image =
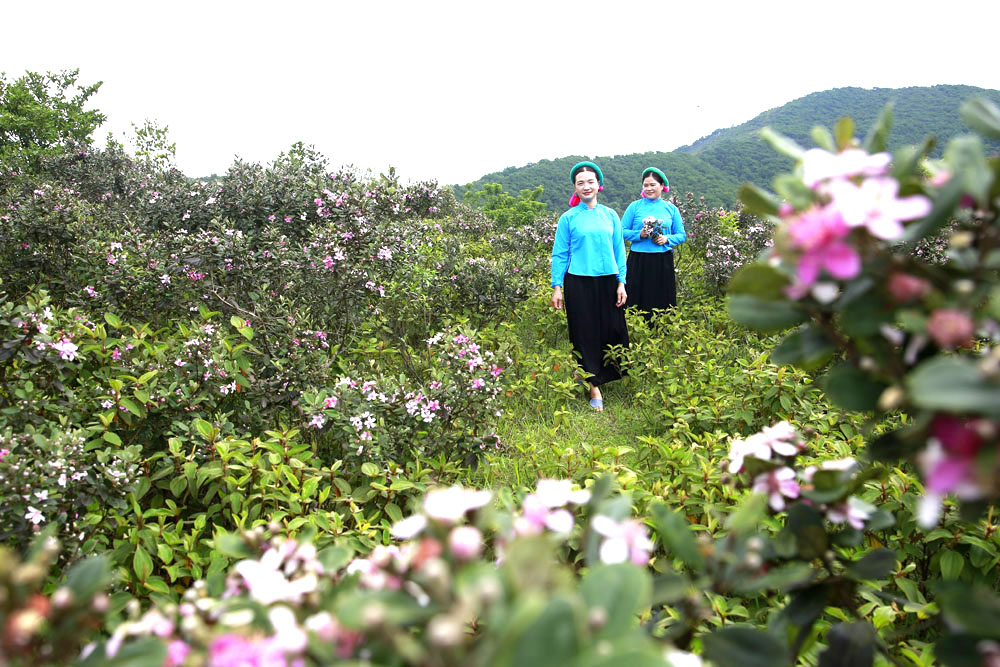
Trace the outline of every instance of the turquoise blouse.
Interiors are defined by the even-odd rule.
[[[649,200],[644,197],[629,204],[621,220],[624,239],[632,242],[631,247],[631,252],[647,252],[651,253],[668,252],[686,240],[686,234],[681,216],[677,207],[661,198],[657,200]],[[643,220],[650,216],[662,221],[662,232],[667,238],[667,243],[658,246],[651,238],[639,238],[643,227]]]
[[[619,283],[626,283],[625,251],[622,225],[617,213],[609,207],[599,204],[590,210],[583,201],[561,216],[558,222],[552,253],[552,287],[562,286],[566,272],[582,276],[617,275]]]

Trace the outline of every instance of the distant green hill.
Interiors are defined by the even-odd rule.
[[[969,131],[958,116],[960,103],[974,96],[983,96],[1000,105],[1000,91],[960,85],[941,85],[895,89],[842,88],[814,93],[763,113],[743,124],[715,132],[675,151],[600,157],[570,156],[507,169],[487,175],[465,186],[456,186],[456,193],[460,198],[467,189],[478,190],[486,183],[500,183],[511,195],[542,185],[545,191],[541,198],[555,213],[564,210],[572,191],[567,172],[579,160],[591,159],[601,166],[607,183],[601,201],[620,212],[638,196],[638,177],[644,167],[653,165],[665,170],[671,183],[671,193],[676,195],[691,192],[704,197],[710,205],[734,205],[739,185],[747,180],[768,187],[775,175],[791,167],[790,161],[772,151],[758,136],[759,129],[769,126],[807,146],[812,146],[810,131],[814,125],[832,126],[840,117],[849,116],[855,120],[858,136],[863,137],[888,102],[894,104],[894,118],[889,149],[922,142],[929,134],[938,140],[934,154],[938,156],[952,136]],[[989,143],[991,152],[1000,152],[1000,143]]]

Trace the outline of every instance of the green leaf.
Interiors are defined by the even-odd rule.
[[[738,193],[739,200],[743,202],[745,210],[750,214],[760,216],[777,215],[780,203],[779,199],[772,194],[750,183],[746,183],[741,186]]]
[[[121,319],[113,313],[108,312],[104,314],[104,318],[107,323],[116,329],[120,328],[122,324]]]
[[[239,534],[234,533],[230,533],[220,528],[216,530],[213,540],[214,549],[222,555],[235,560],[240,560],[254,557],[254,551],[243,539]]]
[[[170,595],[170,590],[168,584],[160,577],[151,577],[142,583],[148,590],[165,595]]]
[[[820,125],[815,125],[811,130],[810,134],[816,146],[832,153],[837,153],[837,148],[834,137],[830,130],[824,126]]]
[[[535,620],[521,635],[514,646],[510,664],[520,667],[552,667],[553,665],[570,664],[579,650],[581,641],[570,602],[563,597],[554,597],[545,607]]]
[[[142,546],[137,546],[133,559],[133,569],[140,582],[144,582],[148,579],[152,572],[153,568],[153,563],[150,556]]]
[[[369,477],[375,477],[380,475],[381,471],[379,467],[375,464],[371,462],[366,462],[362,464],[361,469],[362,473]]]
[[[136,384],[143,385],[147,383],[160,372],[155,369],[142,374],[139,378]]]
[[[230,323],[232,327],[238,329],[241,327],[245,326],[245,322],[243,318],[233,315],[230,319]]]
[[[978,648],[981,638],[963,634],[948,634],[937,641],[934,646],[934,658],[938,663],[947,667],[983,667],[983,662]]]
[[[744,499],[736,511],[730,514],[726,519],[725,527],[737,537],[743,537],[755,531],[767,513],[767,497],[763,494],[752,494]]]
[[[825,582],[821,582],[792,593],[789,603],[781,613],[794,625],[800,628],[809,628],[823,612],[829,601],[831,593],[831,585]]]
[[[110,431],[105,431],[102,435],[103,440],[118,447],[122,447],[122,441],[120,437],[115,433]]]
[[[786,527],[794,535],[796,547],[799,555],[803,560],[810,560],[821,557],[828,547],[828,538],[822,518],[818,511],[813,507],[802,502],[797,502],[789,508]]]
[[[806,320],[806,313],[798,304],[788,301],[767,301],[748,294],[737,294],[727,296],[727,308],[730,315],[738,324],[763,333],[772,333],[788,329],[802,323]]]
[[[110,578],[111,574],[110,563],[104,555],[87,558],[73,565],[69,570],[66,576],[66,587],[70,589],[77,600],[90,600],[94,595],[103,590]]]
[[[791,660],[785,645],[773,636],[751,627],[734,625],[713,632],[703,637],[704,656],[716,664],[722,666],[759,667],[774,667],[790,664]]]
[[[864,149],[870,154],[886,151],[888,146],[888,139],[892,124],[893,114],[893,105],[890,101],[883,109],[876,123],[869,131],[863,145]]]
[[[965,191],[974,197],[979,204],[984,205],[989,201],[989,193],[993,180],[993,174],[986,159],[983,145],[981,139],[976,136],[959,136],[951,139],[943,157],[954,173],[953,179],[960,181]]]
[[[214,434],[214,428],[210,422],[199,418],[194,420],[194,425],[199,434],[206,440],[211,440]]]
[[[843,151],[851,147],[854,138],[855,126],[855,122],[849,117],[842,117],[836,123],[834,127],[834,133],[836,138],[837,152]]]
[[[821,330],[811,325],[806,325],[785,337],[772,351],[770,357],[771,361],[776,364],[790,364],[808,371],[816,370],[826,364],[834,353],[835,349]]]
[[[614,565],[603,565],[592,568],[580,583],[580,592],[590,609],[600,609],[605,612],[607,620],[598,633],[599,638],[612,638],[625,633],[634,627],[634,618],[649,602],[652,586],[649,574],[644,570],[630,563],[623,563]]]
[[[873,580],[885,578],[896,568],[897,558],[895,552],[889,549],[880,548],[870,552],[857,561],[845,563],[848,575],[858,580]]]
[[[971,585],[956,581],[942,581],[935,584],[936,599],[953,631],[996,640],[1000,640],[1000,597],[994,592],[981,585]]]
[[[143,411],[135,402],[130,399],[122,396],[119,400],[120,405],[126,408],[127,411],[139,417],[143,417]]]
[[[964,568],[965,560],[960,554],[950,549],[941,551],[939,562],[942,578],[946,580],[953,580],[958,578]]]
[[[735,584],[735,589],[740,593],[749,594],[773,590],[788,590],[803,585],[814,577],[816,572],[813,567],[805,563],[793,563],[788,565],[772,569],[762,576],[758,576],[743,578]]]
[[[400,522],[403,518],[402,512],[400,508],[395,504],[390,502],[385,505],[384,509],[386,514],[393,523]]]
[[[1000,139],[1000,109],[988,99],[978,97],[963,102],[959,109],[960,116],[965,123],[978,132],[989,138],[996,140]]]
[[[984,377],[975,360],[952,356],[939,356],[919,364],[906,380],[906,385],[911,401],[919,408],[962,414],[980,414],[985,416],[1000,417],[1000,383]]]
[[[828,648],[819,655],[819,667],[869,667],[873,665],[875,651],[878,639],[874,628],[866,622],[856,622],[854,623],[840,623],[832,627],[828,633],[827,638]]]
[[[856,368],[850,362],[842,362],[833,368],[826,374],[823,384],[823,390],[828,399],[835,405],[845,410],[852,411],[874,411],[877,407],[878,400],[888,385],[875,380],[866,372]]]
[[[731,295],[740,294],[747,294],[770,301],[781,301],[785,299],[784,289],[790,282],[789,278],[775,268],[765,264],[749,264],[736,271],[731,278],[726,289],[727,293]]]
[[[761,138],[767,143],[777,152],[796,160],[800,159],[805,150],[793,140],[785,136],[769,127],[764,127],[759,132]]]
[[[704,558],[699,550],[689,523],[680,513],[671,510],[662,503],[657,503],[652,506],[656,531],[671,557],[679,558],[688,567],[695,571],[699,571],[704,566]]]
[[[87,659],[78,664],[82,667],[95,667],[99,665],[103,667],[161,667],[167,660],[167,645],[157,638],[144,638],[125,642],[112,659],[105,654],[105,647],[101,646],[90,654]]]

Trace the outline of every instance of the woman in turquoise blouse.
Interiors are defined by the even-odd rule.
[[[628,345],[628,335],[624,317],[626,269],[623,229],[616,211],[597,203],[597,194],[603,187],[603,175],[595,163],[581,161],[570,171],[575,190],[569,209],[559,218],[552,251],[552,306],[558,310],[565,306],[570,340],[590,383],[590,405],[597,411],[603,410],[603,396],[599,386],[622,376],[622,370],[615,364],[605,362],[605,353],[610,345]]]
[[[663,172],[653,166],[644,170],[642,174],[642,198],[629,204],[622,218],[623,237],[632,243],[627,262],[630,290],[630,305],[635,305],[649,322],[655,310],[664,310],[676,306],[676,285],[672,250],[687,239],[680,213],[675,205],[664,200],[662,195],[669,192],[669,182]]]

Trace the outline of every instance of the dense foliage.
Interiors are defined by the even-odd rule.
[[[997,524],[997,265],[1000,163],[976,136],[960,137],[934,162],[927,146],[887,154],[888,114],[861,146],[849,121],[811,131],[812,152],[771,131],[763,135],[797,166],[776,181],[777,195],[747,186],[741,208],[721,208],[699,195],[678,197],[690,234],[677,259],[680,306],[648,323],[629,312],[630,347],[613,351],[630,373],[605,389],[606,412],[592,412],[576,385],[563,316],[546,305],[554,217],[541,214],[537,189],[513,197],[496,185],[469,194],[474,210],[437,185],[330,168],[316,152],[297,144],[269,165],[238,163],[212,184],[173,170],[165,131],[146,125],[138,154],[74,143],[39,156],[33,169],[8,168],[0,226],[0,445],[0,661],[11,664],[275,665],[350,664],[429,665],[873,665],[989,664],[1000,657],[1000,531]],[[1000,139],[1000,110],[976,101],[962,115],[982,135]]]

